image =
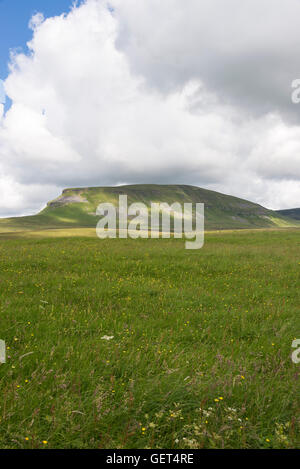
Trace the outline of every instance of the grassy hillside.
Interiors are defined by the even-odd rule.
[[[282,216],[288,217],[292,219],[299,220],[300,222],[300,208],[295,208],[297,209],[289,209],[283,210],[279,210],[276,212]]]
[[[61,196],[49,203],[45,209],[37,215],[33,216],[5,219],[0,220],[0,233],[19,231],[61,228],[95,227],[97,222],[96,209],[100,202],[110,202],[117,205],[119,194],[128,194],[128,204],[135,202],[142,202],[150,206],[150,202],[165,202],[169,203],[178,202],[182,204],[186,202],[196,203],[201,202],[205,204],[205,228],[209,230],[251,228],[263,228],[296,226],[297,222],[276,212],[268,210],[261,206],[245,200],[192,186],[180,185],[128,185],[130,186],[82,188],[64,190]]]
[[[0,448],[300,448],[299,395],[299,366],[291,361],[292,341],[300,335],[299,308],[299,230],[265,231],[207,234],[205,246],[200,251],[185,251],[183,240],[100,240],[96,238],[26,239],[3,239],[0,246],[0,337],[7,345],[7,363],[0,366]]]

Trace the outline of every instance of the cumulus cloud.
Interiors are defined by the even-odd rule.
[[[0,80],[0,103],[3,104],[5,103],[5,95],[4,84],[2,80]]]
[[[0,125],[4,112],[4,106],[6,98],[5,97],[4,85],[2,80],[0,80]]]
[[[30,215],[42,209],[45,202],[43,204],[43,197],[46,200],[53,200],[57,195],[57,187],[40,184],[26,184],[26,185],[18,183],[13,177],[0,173],[0,208],[2,217],[6,217],[22,215]]]
[[[189,183],[248,198],[272,208],[300,206],[300,130],[294,109],[289,109],[291,81],[288,74],[295,71],[295,58],[289,62],[285,52],[288,45],[298,47],[300,14],[297,19],[290,13],[299,9],[297,1],[287,0],[284,9],[278,0],[244,0],[244,10],[236,0],[227,0],[226,5],[212,0],[182,2],[178,0],[121,0],[112,0],[109,8],[106,2],[99,0],[88,0],[66,15],[45,19],[39,13],[29,21],[33,32],[28,55],[17,53],[11,58],[10,73],[5,82],[5,90],[13,105],[0,121],[0,216],[33,212],[67,186],[106,185],[125,183]],[[279,27],[285,35],[281,42],[277,35]],[[271,9],[269,16],[262,20],[267,11],[267,3]],[[279,11],[285,14],[281,25]],[[291,26],[287,28],[286,19],[291,19]],[[292,65],[283,73],[285,64]],[[275,42],[271,50],[271,36]]]
[[[257,115],[280,110],[285,113],[285,117],[296,118],[300,122],[300,114],[291,103],[290,88],[292,80],[299,75],[298,58],[300,54],[299,28],[300,24],[300,4],[298,0],[288,0],[283,4],[281,0],[227,0],[223,3],[219,0],[190,0],[186,2],[179,0],[152,0],[139,2],[135,0],[112,0],[119,21],[118,48],[126,53],[133,70],[144,75],[149,85],[159,89],[163,87],[168,90],[182,85],[192,77],[201,79],[208,88],[214,92],[225,102],[238,106],[240,111]]]

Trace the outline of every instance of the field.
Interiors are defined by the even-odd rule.
[[[99,240],[92,236],[68,237],[54,232],[34,237],[18,234],[1,236],[0,309],[0,336],[7,344],[7,363],[0,365],[0,448],[300,448],[299,381],[299,366],[291,361],[291,345],[294,338],[300,338],[300,230],[272,231],[244,231],[207,234],[204,249],[197,251],[186,251],[182,240]]]

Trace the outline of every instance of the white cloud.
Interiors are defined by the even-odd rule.
[[[226,17],[227,33],[218,27],[214,34],[214,20],[219,26],[221,13],[214,0],[200,2],[206,7],[199,10],[200,1],[190,0],[189,7],[176,0],[138,0],[111,1],[116,10],[111,14],[104,1],[90,0],[68,14],[44,20],[41,14],[31,20],[33,37],[29,45],[31,55],[17,54],[12,58],[11,71],[5,83],[5,90],[14,103],[0,124],[0,170],[1,192],[0,215],[23,213],[36,210],[64,187],[86,185],[103,185],[123,183],[191,183],[248,198],[274,208],[300,206],[300,174],[299,170],[300,126],[283,119],[284,110],[272,105],[249,108],[234,90],[245,87],[249,81],[235,76],[221,87],[227,99],[209,81],[209,76],[215,76],[201,56],[211,52],[211,61],[223,59],[215,71],[218,77],[224,68],[235,73],[243,68],[242,55],[247,51],[255,55],[258,46],[263,43],[263,31],[256,0],[246,1],[247,6],[252,5],[258,19],[258,38],[252,32],[254,15],[247,27]],[[246,34],[238,42],[235,35],[244,29]],[[270,49],[264,45],[265,56],[269,57]],[[262,82],[267,88],[268,72]],[[272,34],[266,25],[266,38]],[[243,9],[239,9],[239,18],[244,17]],[[296,33],[291,27],[291,42]],[[210,27],[201,28],[204,20]],[[235,2],[228,0],[231,8]],[[250,93],[256,93],[253,85]],[[258,90],[256,95],[263,99]]]
[[[34,32],[44,21],[44,16],[41,12],[37,12],[39,13],[34,14],[30,20],[29,23],[29,28],[33,30]]]
[[[4,84],[2,80],[0,80],[0,103],[3,104],[4,104],[6,99],[5,98]]]
[[[36,213],[42,209],[46,200],[50,201],[57,196],[57,187],[48,185],[36,184],[20,184],[10,176],[0,173],[0,212],[2,217],[18,216],[23,215],[31,215]]]
[[[147,77],[147,83],[156,87],[169,89],[183,84],[192,77],[201,79],[207,88],[213,91],[226,102],[232,103],[248,113],[261,114],[278,109],[297,116],[299,122],[300,114],[291,103],[290,94],[291,81],[299,75],[298,57],[300,53],[299,31],[300,25],[300,4],[298,0],[286,0],[283,5],[282,0],[227,0],[223,2],[219,0],[190,0],[186,2],[179,0],[150,0],[146,1],[128,0],[112,0],[119,23],[117,44],[126,54],[133,70]]]

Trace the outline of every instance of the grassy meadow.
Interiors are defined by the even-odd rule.
[[[98,240],[91,231],[85,236],[68,237],[68,233],[44,233],[43,237],[18,234],[1,235],[0,252],[0,336],[7,344],[7,363],[0,366],[0,448],[292,448],[300,448],[300,425],[299,366],[291,361],[291,345],[294,338],[300,338],[300,230],[216,232],[207,234],[204,248],[198,251],[186,251],[182,240]]]

